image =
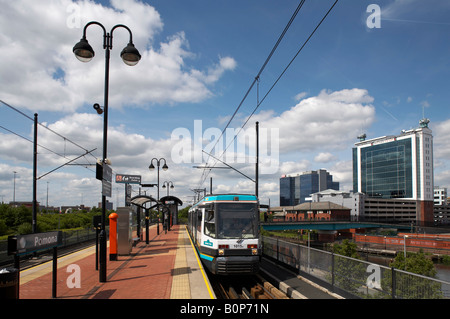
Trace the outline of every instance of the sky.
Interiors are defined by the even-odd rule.
[[[446,0],[339,0],[312,1],[236,0],[221,1],[199,0],[121,0],[101,1],[43,0],[0,0],[0,171],[0,201],[18,201],[31,201],[33,180],[33,116],[38,113],[37,201],[51,206],[74,205],[98,206],[101,199],[101,182],[95,178],[95,162],[102,159],[103,115],[96,114],[93,103],[104,104],[105,70],[105,51],[102,46],[103,30],[95,24],[87,28],[86,37],[96,54],[87,64],[77,60],[71,49],[82,38],[84,26],[91,21],[99,21],[109,34],[115,25],[124,24],[131,30],[133,43],[142,56],[137,66],[128,66],[121,61],[120,53],[130,40],[128,31],[120,27],[114,29],[109,72],[108,143],[107,154],[114,174],[140,175],[143,183],[157,183],[157,172],[147,169],[152,161],[156,167],[156,158],[169,165],[167,171],[160,170],[160,184],[171,181],[174,187],[169,194],[179,197],[185,206],[194,200],[194,189],[210,189],[210,181],[214,193],[255,193],[256,123],[259,122],[259,196],[262,204],[279,205],[279,177],[319,169],[327,169],[345,192],[352,189],[352,148],[364,132],[368,138],[400,134],[401,130],[416,128],[423,117],[429,118],[434,140],[434,186],[450,187],[450,114],[449,110],[450,46],[450,3]],[[115,207],[124,205],[124,185],[113,181],[111,201]],[[141,192],[156,197],[156,188],[141,188]],[[133,196],[139,194],[139,185],[133,185]],[[166,195],[166,189],[160,188],[160,196]]]

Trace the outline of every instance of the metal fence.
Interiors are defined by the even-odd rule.
[[[89,229],[73,230],[63,231],[62,236],[63,236],[62,245],[58,248],[62,248],[88,241],[96,239],[96,230],[91,228],[87,228]],[[2,240],[4,241],[0,241],[0,265],[5,264],[13,260],[13,256],[8,256],[7,251],[7,240]],[[106,230],[108,231],[108,226]]]
[[[401,270],[356,259],[273,238],[263,236],[263,254],[296,270],[302,275],[315,279],[337,293],[343,293],[347,297],[371,299],[384,299],[388,298],[403,299],[450,299],[450,283],[440,280],[419,275]]]

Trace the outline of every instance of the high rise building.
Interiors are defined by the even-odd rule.
[[[280,179],[280,206],[294,206],[311,200],[311,194],[328,189],[339,190],[339,182],[333,182],[333,177],[324,168],[316,171],[310,171],[295,175],[283,175]]]
[[[422,119],[419,128],[408,130],[403,130],[399,136],[385,136],[367,140],[363,138],[353,148],[353,191],[366,194],[368,198],[388,200],[408,200],[417,202],[415,215],[404,219],[422,222],[433,222],[433,139],[432,132],[428,127],[429,119]],[[364,214],[368,215],[373,212],[366,210]],[[378,214],[381,207],[377,207]],[[385,214],[389,214],[387,209]],[[390,214],[395,214],[392,210]],[[383,205],[388,202],[384,201]]]

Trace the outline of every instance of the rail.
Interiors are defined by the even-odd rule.
[[[349,298],[384,299],[450,299],[450,283],[440,280],[364,261],[301,245],[264,236],[262,238],[264,255],[295,270],[300,274],[319,283],[330,290]]]
[[[254,299],[258,300],[263,299],[290,299],[285,294],[271,284],[270,282],[260,275],[254,275],[246,277],[238,276],[229,276],[219,277],[215,276],[210,279],[214,289],[219,299]]]

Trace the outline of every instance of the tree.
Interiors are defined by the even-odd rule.
[[[0,219],[0,236],[3,235],[7,234],[8,228],[5,221],[6,220]]]
[[[358,259],[360,259],[360,257],[357,251],[357,246],[355,242],[349,241],[348,239],[344,239],[346,240],[343,240],[342,244],[337,244],[333,245],[333,252],[340,255]]]
[[[408,252],[405,261],[404,253],[398,253],[394,260],[390,265],[392,267],[425,276],[435,278],[437,272],[431,259],[427,258],[422,249],[418,253]]]
[[[188,212],[191,207],[192,206],[188,206],[184,208],[180,210],[179,209],[178,215],[178,219],[179,223],[187,223],[188,216]]]
[[[403,252],[399,253],[390,265],[391,267],[401,270],[399,271],[394,271],[395,276],[393,280],[392,273],[393,272],[386,272],[382,280],[382,286],[384,291],[388,291],[392,295],[394,292],[395,298],[408,299],[432,299],[443,298],[439,283],[429,279],[409,274],[412,273],[432,278],[435,278],[437,272],[431,259],[428,258],[421,249],[418,253],[408,252],[405,259]],[[392,292],[392,287],[394,286],[396,290]],[[394,285],[391,281],[395,280]]]
[[[363,264],[353,259],[361,259],[357,251],[357,244],[346,239],[340,244],[336,244],[333,246],[334,258],[334,266],[335,284],[336,286],[349,292],[357,293],[358,288],[362,285],[366,276],[366,272]]]

